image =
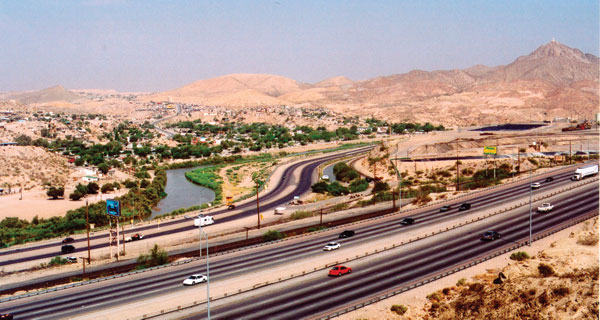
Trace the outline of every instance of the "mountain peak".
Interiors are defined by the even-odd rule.
[[[577,49],[572,48],[565,45],[559,42],[552,38],[552,41],[539,47],[529,55],[521,57],[516,60],[523,61],[528,61],[547,58],[560,58],[572,60],[577,61],[584,63],[592,63],[584,53]]]

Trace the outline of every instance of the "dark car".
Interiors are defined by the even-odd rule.
[[[406,225],[410,225],[414,223],[415,222],[414,218],[407,217],[407,218],[402,219],[400,222],[400,224]]]
[[[471,204],[469,203],[464,203],[460,205],[459,210],[460,211],[469,210],[471,208]]]
[[[444,205],[446,206],[442,206],[440,209],[440,212],[445,212],[450,210],[451,208],[452,207],[448,205]]]
[[[228,204],[228,210],[232,210],[235,209],[236,206],[234,204],[230,204],[229,206]]]
[[[342,232],[339,236],[339,238],[346,238],[351,237],[355,235],[355,231],[351,230],[346,230]]]
[[[61,252],[64,253],[71,253],[75,251],[75,247],[72,245],[63,245],[61,248]]]
[[[63,238],[62,243],[66,244],[67,243],[72,243],[76,240],[72,239],[74,238],[68,237],[64,239]]]
[[[490,231],[486,231],[482,236],[481,240],[493,240],[501,238],[500,234],[498,232],[491,230]]]
[[[548,182],[552,182],[554,180],[553,177],[547,177],[545,181]]]

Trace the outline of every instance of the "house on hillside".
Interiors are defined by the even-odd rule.
[[[85,176],[81,179],[85,182],[98,182],[99,180],[99,178],[95,176]]]

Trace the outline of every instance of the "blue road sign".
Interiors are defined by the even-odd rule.
[[[108,215],[115,216],[119,216],[121,215],[121,211],[120,204],[118,200],[108,199],[106,201],[106,212]]]

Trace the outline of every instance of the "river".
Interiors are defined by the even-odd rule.
[[[167,180],[165,191],[168,196],[164,198],[155,206],[161,210],[153,210],[151,218],[174,211],[181,208],[187,208],[196,205],[200,205],[204,203],[208,203],[213,201],[215,197],[215,193],[209,189],[192,183],[187,180],[185,176],[185,173],[196,168],[184,168],[180,169],[166,170]]]

